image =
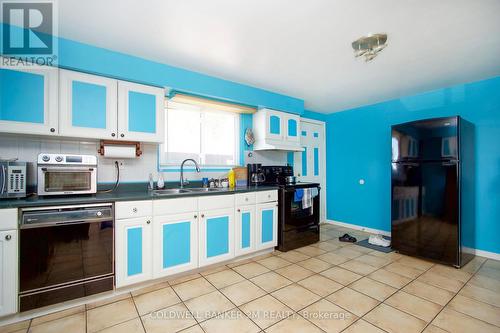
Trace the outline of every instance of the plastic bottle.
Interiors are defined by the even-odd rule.
[[[159,173],[157,185],[158,190],[159,189],[163,189],[164,187],[164,181],[162,173]]]
[[[234,188],[235,186],[235,174],[233,169],[231,169],[228,174],[229,186],[230,188]]]

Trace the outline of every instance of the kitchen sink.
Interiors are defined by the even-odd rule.
[[[219,188],[188,188],[190,189],[185,189],[191,192],[216,192],[224,190],[225,189]]]
[[[164,189],[160,190],[153,190],[151,194],[159,196],[164,195],[172,195],[177,194],[190,193],[190,191],[186,189]]]
[[[217,192],[225,190],[222,188],[174,188],[170,189],[152,190],[152,194],[156,196],[169,195],[183,194],[192,193],[198,193]]]

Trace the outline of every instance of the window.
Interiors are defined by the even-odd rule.
[[[186,158],[192,158],[202,165],[208,167],[228,167],[238,164],[239,148],[239,114],[225,111],[169,101],[166,110],[166,121],[165,142],[160,149],[162,165],[167,166],[179,166]]]

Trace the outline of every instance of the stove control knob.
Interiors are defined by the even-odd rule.
[[[102,215],[102,212],[100,211],[99,211],[95,214],[99,217],[103,216]]]
[[[56,156],[55,160],[57,161],[55,162],[62,162],[63,161],[63,157],[61,156]]]
[[[44,162],[48,162],[50,160],[50,156],[46,155],[44,155],[43,154],[42,159]]]

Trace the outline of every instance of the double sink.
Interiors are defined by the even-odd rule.
[[[154,196],[173,195],[182,194],[197,193],[218,192],[226,191],[228,189],[222,188],[173,188],[171,189],[152,190],[151,192]]]

